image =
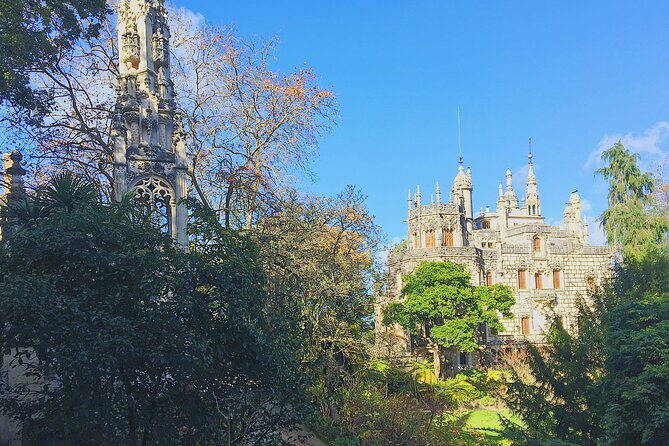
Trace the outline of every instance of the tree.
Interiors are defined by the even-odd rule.
[[[312,69],[306,66],[287,74],[271,70],[270,64],[276,45],[275,41],[259,42],[239,39],[229,30],[204,25],[196,28],[190,37],[175,35],[175,50],[182,54],[175,75],[176,84],[180,86],[180,102],[183,109],[194,171],[192,181],[200,199],[221,214],[226,227],[242,227],[250,229],[262,208],[275,206],[281,194],[276,191],[285,191],[291,184],[293,175],[306,168],[306,164],[313,155],[320,136],[334,125],[337,111],[334,93],[318,85],[317,78]]]
[[[543,346],[528,345],[524,347],[527,357],[518,367],[509,362],[513,377],[505,396],[505,403],[524,421],[524,445],[540,444],[547,446],[554,440],[585,446],[595,446],[601,436],[601,379],[604,373],[603,330],[601,323],[602,301],[596,300],[597,304],[593,310],[580,301],[577,334],[570,334],[555,320],[551,326]]]
[[[38,115],[44,114],[48,109],[50,98],[46,91],[35,90],[30,83],[30,73],[50,71],[53,63],[69,51],[80,37],[94,36],[98,31],[99,22],[107,11],[105,0],[50,0],[46,1],[30,0],[5,0],[0,5],[0,101]]]
[[[603,318],[606,333],[604,345],[606,373],[602,385],[606,401],[603,412],[603,424],[604,434],[602,444],[608,446],[620,446],[632,444],[645,445],[669,444],[669,256],[665,250],[651,252],[638,259],[628,259],[619,269],[615,288],[610,290],[609,307]]]
[[[261,218],[251,234],[260,248],[260,259],[266,274],[271,313],[279,317],[292,347],[299,353],[302,363],[301,372],[310,390],[310,396],[319,404],[324,417],[337,421],[339,417],[338,400],[339,392],[347,377],[365,358],[367,354],[365,334],[371,329],[372,300],[371,289],[375,275],[374,250],[379,240],[379,230],[364,205],[364,195],[350,187],[334,198],[318,197],[304,197],[294,193],[282,200],[280,209],[269,215]]]
[[[195,225],[202,229],[202,244],[185,253],[173,247],[170,237],[156,230],[130,202],[103,206],[91,185],[65,174],[30,197],[20,208],[40,211],[14,214],[23,225],[0,254],[2,273],[0,293],[0,349],[13,352],[9,367],[24,367],[28,386],[20,384],[0,390],[0,411],[23,423],[24,444],[56,445],[167,444],[263,444],[272,442],[280,422],[285,423],[287,401],[280,398],[290,386],[291,353],[283,348],[282,333],[271,330],[267,322],[263,275],[256,258],[257,250],[248,238],[201,221]]]
[[[228,29],[195,22],[179,9],[170,9],[173,54],[172,73],[187,136],[187,149],[192,167],[189,171],[191,183],[200,201],[218,213],[228,228],[249,228],[263,208],[271,208],[294,179],[294,175],[305,170],[321,136],[333,126],[338,112],[333,92],[318,85],[317,77],[308,65],[285,74],[270,68],[276,42],[255,42],[238,38]],[[54,102],[45,120],[26,129],[23,122],[9,113],[4,117],[7,130],[30,151],[38,162],[37,178],[43,181],[55,170],[72,170],[96,183],[107,196],[113,196],[111,127],[115,102],[115,87],[118,73],[116,39],[112,15],[100,23],[100,34],[79,39],[71,51],[54,60],[50,70],[37,73],[33,81],[38,88],[52,92]]]
[[[668,229],[666,217],[656,205],[653,193],[655,185],[655,181],[650,173],[642,173],[637,165],[638,155],[632,154],[618,141],[615,145],[603,153],[601,158],[609,164],[597,170],[596,174],[601,175],[609,181],[608,207],[600,217],[606,233],[608,242],[622,247],[624,255],[637,255],[648,246],[652,246],[663,240]]]
[[[619,141],[602,155],[608,164],[596,172],[609,180],[609,206],[601,216],[610,243],[616,243],[624,256],[616,265],[614,280],[597,290],[590,305],[580,304],[578,332],[570,335],[554,322],[544,347],[527,347],[530,378],[516,374],[507,394],[507,404],[523,418],[525,424],[518,444],[546,446],[560,444],[596,445],[665,444],[669,441],[669,407],[666,403],[669,399],[669,339],[667,333],[669,314],[669,259],[666,248],[658,243],[665,238],[667,229],[666,205],[662,200],[662,190],[655,194],[656,181],[649,173],[642,173],[637,166],[638,155],[631,155]]]
[[[396,323],[416,334],[421,324],[425,329],[425,335],[432,345],[434,358],[435,376],[442,377],[441,361],[443,348],[457,348],[465,352],[470,352],[478,348],[477,333],[484,323],[492,330],[504,329],[498,316],[512,317],[510,310],[515,300],[509,288],[498,283],[490,287],[479,287],[471,285],[471,277],[463,265],[449,262],[424,262],[411,274],[405,276],[401,295],[405,301],[389,305],[385,311],[383,323],[387,325]]]

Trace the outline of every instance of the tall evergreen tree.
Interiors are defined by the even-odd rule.
[[[595,172],[609,181],[608,206],[600,217],[606,233],[608,242],[621,248],[624,255],[637,255],[646,248],[656,244],[664,238],[668,228],[666,218],[655,204],[653,193],[655,183],[651,173],[642,173],[637,164],[638,154],[631,154],[619,140],[615,145],[602,154],[602,158],[607,164]]]

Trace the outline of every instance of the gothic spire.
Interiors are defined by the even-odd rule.
[[[537,181],[533,167],[533,156],[531,144],[531,137],[530,139],[528,158],[528,174],[526,184],[526,190],[525,203],[523,207],[529,215],[541,215],[540,205],[540,201],[537,186]]]
[[[117,34],[118,38],[119,72],[117,87],[117,99],[112,130],[114,150],[114,179],[115,199],[120,200],[127,191],[132,190],[137,198],[143,200],[159,214],[162,222],[178,244],[185,248],[187,244],[187,210],[183,201],[187,192],[187,166],[183,125],[176,106],[174,88],[170,72],[170,30],[168,24],[167,12],[162,0],[119,0],[118,7]]]

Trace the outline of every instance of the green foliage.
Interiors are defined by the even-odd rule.
[[[376,274],[373,251],[378,241],[378,229],[364,205],[364,197],[355,189],[349,188],[335,198],[289,196],[276,212],[260,219],[251,235],[260,248],[259,258],[266,273],[269,296],[270,315],[273,326],[280,327],[286,342],[301,359],[300,374],[308,388],[309,397],[317,402],[326,418],[338,419],[338,390],[349,376],[364,367],[368,358],[366,333],[371,329],[372,299],[371,288]]]
[[[417,445],[480,445],[495,444],[486,434],[470,429],[466,417],[457,414],[461,406],[475,401],[490,394],[498,377],[496,373],[480,371],[461,374],[450,380],[433,384],[421,383],[414,380],[411,374],[379,361],[371,361],[367,366],[373,373],[358,373],[347,387],[340,389],[340,419],[339,423],[313,416],[307,425],[323,440],[337,441],[347,444],[373,445],[384,446],[390,444]],[[429,371],[431,363],[420,363],[414,374],[419,370]],[[465,397],[458,401],[460,388],[464,388]]]
[[[402,294],[405,298],[404,302],[390,305],[384,315],[384,324],[398,323],[416,334],[419,324],[430,324],[430,339],[444,347],[456,347],[466,352],[475,350],[478,346],[476,334],[480,324],[486,324],[493,329],[502,329],[499,319],[499,313],[511,318],[510,308],[515,300],[509,288],[499,284],[489,287],[476,287],[471,285],[469,273],[465,269],[465,265],[449,262],[424,262],[413,273],[406,276]]]
[[[0,411],[24,423],[24,444],[56,445],[177,444],[217,444],[247,440],[250,431],[258,442],[271,442],[282,410],[281,390],[285,382],[287,362],[291,354],[283,349],[265,320],[264,276],[256,260],[257,250],[247,237],[213,228],[205,248],[186,253],[174,248],[170,237],[157,231],[147,222],[134,220],[127,212],[97,202],[86,184],[60,176],[27,200],[31,206],[43,208],[39,218],[27,220],[0,255],[0,311],[4,322],[0,329],[0,350],[12,349],[12,367],[21,367],[32,386],[15,385],[0,390]]]
[[[503,329],[498,316],[512,317],[510,310],[515,300],[509,287],[499,284],[488,287],[478,287],[471,285],[471,278],[464,265],[449,262],[424,262],[411,274],[405,276],[405,284],[402,290],[403,302],[389,305],[384,314],[383,323],[387,325],[396,323],[416,334],[420,326],[426,326],[428,339],[439,348],[457,348],[466,353],[478,349],[477,332],[484,323],[492,329]],[[435,362],[435,376],[441,376],[441,366]]]
[[[511,378],[510,372],[491,369],[485,370],[475,369],[468,371],[459,373],[453,377],[445,379],[436,383],[430,387],[430,391],[434,392],[444,397],[447,405],[452,409],[460,409],[468,407],[492,405],[496,403],[498,395],[501,389],[505,388],[506,384]]]
[[[608,164],[597,170],[597,174],[601,175],[609,181],[608,208],[600,215],[609,243],[619,245],[623,248],[623,252],[626,256],[637,255],[663,240],[668,230],[667,217],[657,204],[652,193],[655,187],[655,181],[650,173],[642,173],[637,165],[638,155],[632,154],[618,141],[615,145],[602,154],[602,159]]]
[[[99,27],[99,21],[106,12],[106,2],[102,0],[50,0],[46,1],[30,0],[3,0],[0,4],[0,103],[4,102],[42,115],[48,109],[49,97],[45,91],[35,91],[31,88],[29,76],[31,72],[48,69],[55,59],[61,57],[63,52],[69,50],[79,38],[97,34]]]
[[[362,386],[352,388],[346,392],[342,414],[342,424],[357,436],[361,446],[383,446],[391,444],[417,445],[484,445],[489,444],[484,435],[468,431],[462,421],[458,419],[435,418],[430,410],[426,410],[419,400],[408,394],[392,394],[386,395],[376,389]]]
[[[557,439],[570,444],[620,446],[632,444],[646,445],[665,444],[669,441],[669,295],[669,254],[660,250],[652,250],[638,257],[631,257],[617,267],[615,282],[602,290],[603,294],[594,296],[594,307],[580,306],[579,335],[570,335],[556,325],[552,327],[546,348],[528,347],[528,360],[532,373],[531,379],[522,379],[517,373],[509,388],[507,403],[525,422],[518,444],[537,445],[561,444]]]
[[[605,345],[606,363],[606,375],[603,381],[603,392],[606,396],[603,417],[604,438],[602,444],[620,446],[632,444],[647,445],[669,444],[669,257],[666,253],[656,252],[638,260],[628,260],[619,273],[620,280],[616,289],[615,300],[603,318],[606,329]]]
[[[545,346],[526,346],[531,374],[531,379],[524,379],[514,370],[514,379],[509,385],[505,400],[506,404],[521,417],[526,426],[526,432],[530,438],[554,438],[583,445],[595,445],[601,434],[598,406],[600,399],[600,388],[603,365],[601,326],[598,313],[580,303],[579,335],[570,335],[555,321],[551,327],[547,337]]]

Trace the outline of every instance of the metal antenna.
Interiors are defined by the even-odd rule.
[[[460,111],[458,106],[457,111],[458,131],[458,141],[459,155],[460,163],[462,163],[462,159],[461,142],[460,120]]]

